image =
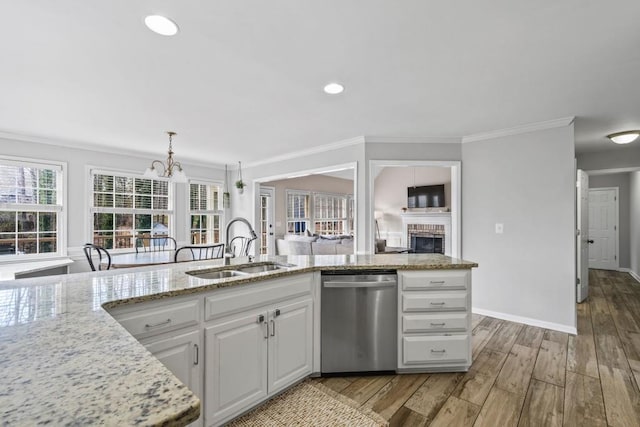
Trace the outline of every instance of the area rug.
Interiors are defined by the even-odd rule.
[[[378,414],[366,408],[360,408],[357,402],[339,394],[319,383],[308,380],[271,399],[252,411],[233,421],[227,425],[235,427],[256,426],[274,427],[291,426],[310,426],[343,427],[352,426],[373,427],[388,426],[388,422]]]

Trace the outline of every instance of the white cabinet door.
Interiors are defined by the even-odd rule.
[[[269,312],[269,368],[268,375],[269,385],[268,389],[270,394],[274,393],[302,378],[312,372],[313,326],[313,303],[312,298],[295,303],[279,306]]]
[[[268,337],[266,317],[268,312],[257,312],[229,321],[223,321],[215,325],[205,328],[206,363],[205,368],[205,425],[217,425],[265,398],[267,394],[267,361]]]
[[[145,347],[181,381],[193,392],[200,398],[202,408],[203,400],[203,395],[201,387],[201,382],[202,374],[200,357],[201,353],[200,336],[198,330],[191,332],[150,342],[145,343]],[[191,425],[201,425],[202,413],[199,420]]]

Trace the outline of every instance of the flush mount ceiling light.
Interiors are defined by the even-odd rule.
[[[344,90],[344,86],[338,83],[333,82],[335,83],[330,83],[324,86],[324,91],[325,93],[333,95],[342,93]]]
[[[145,17],[144,21],[146,26],[152,31],[158,34],[166,36],[171,36],[175,35],[178,31],[178,27],[176,23],[169,19],[163,16],[159,15],[151,15],[146,17]]]
[[[632,142],[636,140],[640,135],[640,130],[630,130],[632,131],[627,131],[614,133],[606,136],[612,141],[617,144],[627,144]]]

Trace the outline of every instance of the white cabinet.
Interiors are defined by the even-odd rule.
[[[430,271],[399,271],[399,291],[398,371],[403,372],[467,371],[471,364],[471,311],[470,270]]]
[[[270,316],[269,357],[268,386],[269,393],[275,393],[301,378],[311,373],[312,369],[313,321],[313,303],[311,299],[307,299],[295,303],[281,306],[269,312]]]
[[[201,317],[201,298],[188,297],[179,297],[168,300],[155,301],[122,306],[110,310],[110,314],[135,337],[167,368],[200,399],[202,406],[203,400],[202,384],[203,370],[203,351],[200,325]],[[191,426],[201,426],[203,418],[201,409],[201,416]]]
[[[299,276],[262,282],[252,287],[222,290],[205,297],[205,355],[205,425],[216,426],[228,421],[290,385],[311,374],[313,363],[313,299],[312,294],[313,274]]]
[[[268,324],[266,320],[266,312],[257,312],[244,315],[228,321],[223,320],[212,326],[205,328],[206,357],[205,372],[205,419],[208,426],[244,410],[267,397],[267,378]]]
[[[205,378],[206,413],[205,418],[207,425],[217,425],[235,416],[271,395],[310,374],[312,369],[312,326],[313,301],[309,298],[292,303],[285,302],[243,315],[238,315],[229,320],[221,319],[211,326],[205,328],[206,355]]]
[[[182,382],[199,397],[203,396],[201,384],[202,377],[201,362],[201,343],[199,330],[193,330],[193,331],[169,337],[154,337],[153,341],[143,342],[148,351],[151,353],[162,363]],[[198,421],[191,425],[195,426],[201,425],[202,414]]]

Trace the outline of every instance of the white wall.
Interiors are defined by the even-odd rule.
[[[459,161],[461,157],[461,147],[458,139],[446,138],[432,139],[428,142],[395,142],[392,138],[384,142],[367,142],[368,137],[361,137],[345,143],[338,143],[331,147],[327,147],[280,160],[248,167],[242,172],[249,185],[245,190],[245,194],[232,203],[233,215],[246,216],[253,224],[259,218],[258,197],[253,184],[254,180],[263,181],[267,178],[277,177],[311,170],[330,169],[334,166],[355,163],[357,167],[356,249],[358,253],[365,253],[369,247],[373,247],[373,234],[369,233],[373,228],[369,222],[369,214],[373,209],[373,202],[370,198],[369,160],[450,160]]]
[[[575,249],[574,238],[575,224],[574,201],[575,193],[573,124],[569,126],[490,139],[463,144],[462,151],[463,177],[463,258],[478,262],[480,267],[473,272],[473,310],[526,323],[575,332],[576,324],[575,301]],[[504,224],[504,234],[495,234],[495,223]]]
[[[88,266],[80,249],[83,244],[92,240],[89,234],[89,181],[87,166],[93,166],[108,169],[142,173],[149,166],[152,159],[165,159],[164,147],[155,155],[144,158],[87,150],[0,138],[0,153],[4,155],[67,162],[67,225],[66,223],[68,253],[76,261],[71,268],[71,272],[88,271]],[[188,192],[185,184],[177,184],[175,196],[175,236],[178,242],[186,243],[188,239],[187,228]],[[190,179],[197,179],[211,181],[222,181],[224,177],[224,170],[200,167],[183,163],[185,172]],[[175,156],[179,160],[179,151]]]
[[[617,187],[619,190],[619,211],[618,213],[619,223],[618,236],[619,234],[618,255],[620,268],[630,268],[630,194],[629,190],[630,178],[630,173],[614,173],[616,174],[594,175],[589,175],[589,188],[598,188]]]
[[[280,180],[262,183],[263,185],[275,188],[275,232],[276,238],[281,238],[286,232],[286,190],[294,190],[313,191],[330,193],[348,195],[353,195],[353,180],[344,179],[340,178],[322,175],[311,175],[290,179]]]
[[[630,215],[632,219],[630,225],[630,267],[637,280],[640,280],[640,172],[637,171],[630,174]]]
[[[590,152],[577,155],[577,164],[578,168],[587,171],[614,169],[635,168],[640,167],[640,147],[637,143],[628,146],[622,146],[611,143],[610,149],[602,152]]]
[[[451,207],[451,167],[419,167],[384,167],[375,179],[374,210],[382,217],[378,219],[381,238],[386,239],[389,246],[400,246],[399,238],[403,230],[402,226],[401,209],[407,206],[407,188],[414,185],[419,186],[445,184],[445,193],[446,207]]]

